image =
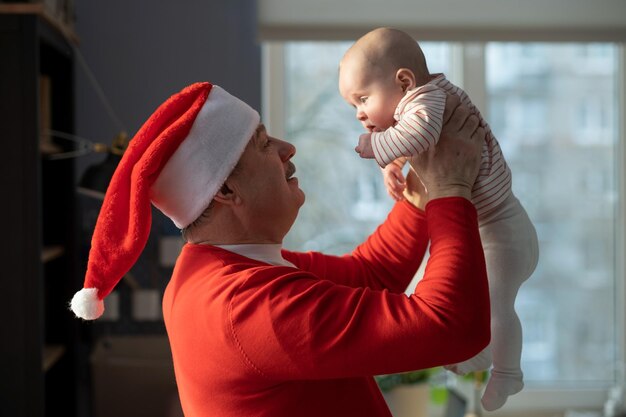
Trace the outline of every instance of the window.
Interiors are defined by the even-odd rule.
[[[502,144],[514,177],[514,190],[526,207],[538,230],[541,249],[541,262],[536,272],[520,291],[517,309],[526,331],[523,364],[528,384],[571,386],[609,386],[613,381],[618,364],[614,297],[617,274],[614,266],[617,187],[615,179],[618,136],[615,126],[601,121],[614,120],[616,113],[617,48],[610,45],[538,44],[491,43],[486,45],[487,101],[516,102],[517,108],[505,107],[504,111],[518,114],[499,117],[490,124]],[[589,58],[602,59],[607,67],[587,65]],[[510,68],[516,68],[510,76],[499,75]],[[529,60],[538,62],[528,68]]]
[[[601,407],[607,391],[622,375],[622,334],[623,270],[616,259],[623,237],[619,172],[625,159],[619,144],[618,115],[624,114],[619,95],[624,68],[619,65],[620,46],[613,44],[486,43],[477,47],[484,61],[484,75],[471,76],[472,86],[463,86],[464,65],[464,44],[422,43],[431,72],[446,72],[451,80],[485,100],[482,111],[499,140],[513,173],[513,188],[536,226],[540,241],[540,262],[534,274],[521,289],[516,306],[524,328],[523,366],[526,383],[525,391],[511,399],[506,407]],[[286,42],[266,46],[266,72],[270,73],[264,89],[281,102],[263,114],[271,132],[278,132],[298,147],[295,162],[308,200],[284,245],[291,249],[346,253],[373,231],[393,204],[380,180],[380,171],[373,161],[359,159],[353,150],[362,129],[351,107],[344,103],[337,90],[337,64],[351,42]],[[473,43],[471,56],[478,53]]]

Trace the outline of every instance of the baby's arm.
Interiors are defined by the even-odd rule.
[[[376,161],[383,167],[400,157],[410,157],[425,151],[431,146],[435,145],[438,140],[441,131],[443,114],[447,95],[444,90],[436,86],[428,84],[414,91],[414,97],[409,96],[403,100],[404,104],[398,122],[383,132],[375,132],[371,134],[371,144]]]
[[[402,170],[406,162],[406,158],[399,158],[386,166],[386,167],[382,169],[384,183],[388,193],[395,201],[400,201],[404,200],[404,195],[403,193],[406,187],[405,179]]]

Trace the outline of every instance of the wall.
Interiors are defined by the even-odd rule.
[[[420,40],[484,41],[489,40],[568,41],[626,41],[626,3],[622,0],[526,0],[522,2],[510,0],[439,0],[435,2],[422,0],[343,0],[339,2],[332,0],[319,0],[314,2],[303,0],[259,0],[260,35],[264,39],[354,39],[370,29],[383,25],[388,25],[404,29]]]
[[[261,93],[260,65],[261,58],[260,45],[257,41],[256,8],[255,0],[194,0],[158,2],[147,0],[109,0],[101,2],[76,1],[76,31],[80,40],[75,67],[76,83],[76,135],[98,142],[109,143],[123,129],[132,137],[157,107],[170,96],[185,86],[197,81],[208,81],[221,86],[260,111]],[[180,235],[172,222],[155,209],[153,213],[150,239],[131,272],[141,288],[163,290],[169,279],[172,269],[159,264],[159,245],[164,236]],[[164,333],[163,321],[138,322],[131,319],[131,292],[124,279],[116,288],[120,290],[119,317],[113,322],[98,320],[92,327],[95,333],[131,334],[136,333]],[[101,202],[96,199],[79,195],[80,221],[80,265],[82,274],[86,266],[90,242]],[[87,167],[104,160],[103,154],[90,154],[76,159],[76,183]],[[114,113],[113,118],[100,98],[98,91],[90,81],[89,71],[97,80]],[[79,64],[82,55],[89,70]]]
[[[159,2],[147,0],[109,0],[105,1],[76,1],[76,30],[80,39],[79,50],[98,81],[125,129],[132,136],[157,106],[172,94],[186,85],[196,81],[210,81],[223,87],[255,108],[260,110],[260,48],[256,38],[256,2],[252,0],[221,0],[213,1],[195,0]],[[76,73],[76,135],[108,143],[120,131],[119,124],[112,120],[89,81],[87,74],[77,62]],[[98,154],[78,159],[78,176],[87,165],[103,159]]]

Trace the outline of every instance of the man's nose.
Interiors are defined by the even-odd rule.
[[[363,110],[359,109],[357,109],[356,116],[357,119],[362,122],[366,120],[367,118],[367,116]]]
[[[288,142],[282,140],[276,139],[275,139],[279,144],[279,154],[282,161],[287,161],[292,158],[295,154],[296,153],[296,149],[294,145]]]

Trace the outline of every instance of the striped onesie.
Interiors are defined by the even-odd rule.
[[[479,173],[472,191],[472,201],[479,215],[479,228],[485,256],[490,290],[492,339],[489,347],[476,356],[461,363],[449,365],[445,367],[460,374],[486,369],[492,364],[491,375],[482,399],[483,406],[490,411],[502,406],[508,396],[520,391],[523,386],[523,375],[520,365],[522,342],[522,331],[519,319],[514,309],[515,297],[521,285],[534,271],[538,260],[538,241],[535,229],[526,212],[512,192],[511,172],[506,163],[499,145],[490,128],[464,91],[447,80],[443,74],[435,74],[429,83],[408,91],[397,106],[394,115],[397,123],[383,132],[372,132],[371,137],[372,147],[376,161],[382,168],[400,157],[410,157],[426,150],[437,143],[441,130],[447,93],[460,96],[462,103],[477,115],[486,133]]]
[[[472,191],[472,200],[480,216],[486,214],[504,201],[511,193],[511,172],[503,157],[500,147],[489,126],[464,91],[447,80],[444,74],[436,74],[430,82],[407,92],[396,108],[394,116],[397,123],[383,132],[372,132],[372,146],[376,160],[382,168],[400,157],[409,157],[422,152],[435,145],[440,135],[445,104],[447,94],[458,95],[463,104],[479,116],[480,126],[486,130],[486,137],[482,152],[482,161],[478,176]]]

